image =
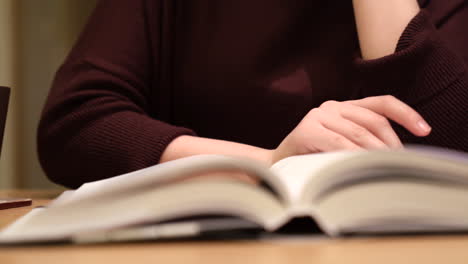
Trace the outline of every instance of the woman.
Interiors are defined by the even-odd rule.
[[[85,182],[109,177],[163,162],[191,155],[211,153],[238,155],[263,161],[267,164],[291,155],[347,149],[398,148],[404,143],[430,144],[468,151],[467,103],[468,99],[468,39],[465,28],[468,23],[468,6],[464,0],[399,0],[385,1],[363,0],[345,1],[275,0],[201,1],[147,0],[101,0],[77,43],[58,72],[43,113],[38,132],[38,148],[41,163],[50,179],[73,189]]]

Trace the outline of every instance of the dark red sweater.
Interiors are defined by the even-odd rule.
[[[109,177],[156,164],[166,146],[178,135],[190,134],[239,142],[267,148],[275,148],[308,111],[327,100],[347,100],[375,95],[392,94],[411,105],[424,116],[433,128],[431,135],[425,138],[417,138],[397,126],[397,132],[404,142],[436,145],[468,151],[468,6],[464,0],[443,0],[419,1],[425,10],[413,19],[401,37],[395,54],[369,62],[360,59],[351,1],[269,0],[245,0],[227,1],[209,0],[187,1],[161,0],[103,0],[98,5],[76,45],[58,72],[43,112],[38,132],[38,149],[41,163],[48,176],[57,183],[74,188],[85,182]]]

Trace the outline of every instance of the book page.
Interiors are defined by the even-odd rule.
[[[86,199],[95,199],[112,195],[124,195],[129,192],[155,188],[198,173],[227,170],[245,171],[245,172],[256,176],[268,184],[276,195],[283,197],[287,192],[282,184],[271,172],[269,168],[251,160],[223,155],[197,155],[168,162],[157,165],[111,178],[84,184],[72,194],[68,196],[66,200],[57,204],[69,203]]]
[[[20,221],[0,232],[0,243],[54,241],[67,239],[72,235],[88,232],[104,231],[148,224],[155,224],[174,219],[181,219],[194,216],[224,215],[235,216],[265,227],[268,230],[272,230],[283,224],[286,220],[283,206],[275,196],[263,189],[259,189],[255,186],[219,180],[215,181],[187,181],[172,185],[166,185],[156,190],[147,190],[133,193],[125,197],[106,196],[97,201],[90,199],[81,200],[77,203],[48,207],[29,214]]]
[[[280,161],[271,168],[279,175],[281,180],[288,190],[291,201],[297,203],[307,191],[309,196],[317,198],[338,186],[351,185],[360,182],[404,175],[422,180],[464,183],[468,181],[467,175],[468,167],[468,155],[464,153],[427,147],[412,148],[393,151],[380,150],[376,151],[357,151],[322,153],[291,157]]]
[[[293,156],[279,161],[272,166],[271,170],[278,175],[281,181],[288,191],[288,198],[291,203],[297,203],[308,182],[321,170],[334,164],[339,165],[339,161],[362,152],[354,151],[350,151],[348,152],[338,152],[320,153],[297,156]]]

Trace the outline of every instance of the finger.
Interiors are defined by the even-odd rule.
[[[321,124],[326,128],[338,134],[343,136],[360,147],[368,149],[385,149],[390,148],[385,143],[378,138],[365,128],[349,120],[343,118],[339,115],[327,114],[323,114],[321,117]]]
[[[328,101],[320,106],[327,110],[325,113],[332,113],[340,115],[344,118],[349,120],[363,127],[372,133],[383,142],[388,146],[392,148],[401,148],[402,145],[400,140],[391,126],[389,122],[385,117],[374,112],[366,108],[351,104],[349,101],[343,102]]]
[[[320,125],[316,125],[312,133],[312,137],[305,143],[311,151],[312,150],[324,152],[332,151],[345,150],[358,150],[362,149],[362,148],[345,137],[339,134]]]
[[[346,101],[352,104],[366,108],[377,113],[386,117],[396,122],[404,127],[414,134],[418,136],[426,136],[431,132],[431,128],[423,118],[416,111],[406,104],[392,96],[387,95],[385,96],[368,97],[363,99],[358,100]]]
[[[392,127],[389,122],[385,117],[374,112],[366,108],[350,104],[345,104],[343,110],[339,113],[342,117],[351,121],[365,128],[369,131],[379,139],[387,146],[391,148],[402,148],[403,146],[398,136]]]

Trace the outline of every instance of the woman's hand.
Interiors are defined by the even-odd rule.
[[[402,148],[402,143],[389,123],[388,119],[395,121],[417,136],[427,136],[430,132],[431,128],[419,114],[409,106],[392,96],[378,96],[357,100],[340,102],[334,101],[327,101],[317,108],[312,109],[297,126],[281,143],[276,149],[271,152],[272,158],[272,163],[289,156],[320,152],[343,150]]]

